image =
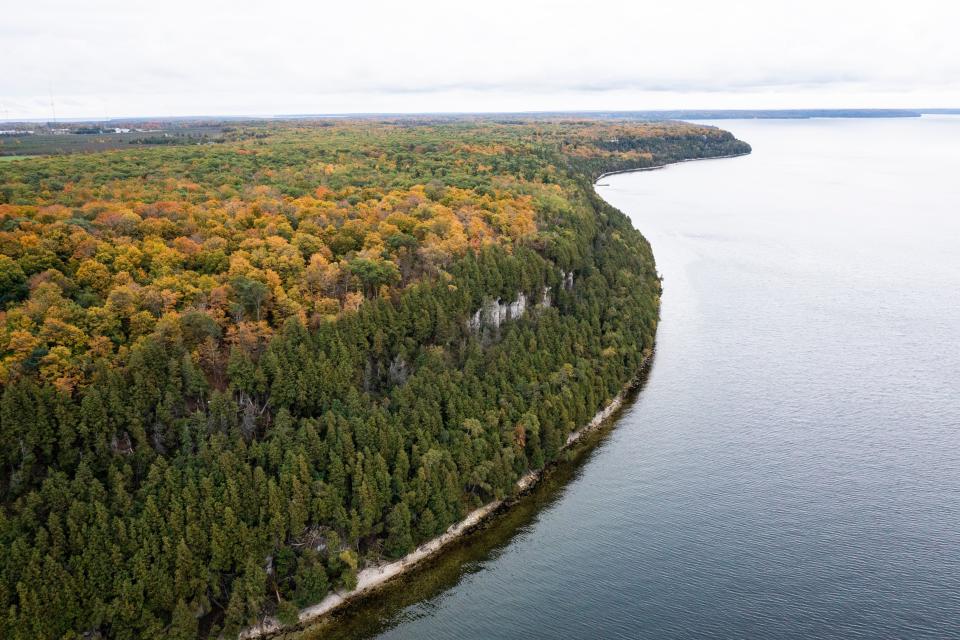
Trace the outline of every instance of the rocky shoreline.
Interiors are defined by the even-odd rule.
[[[422,544],[404,557],[394,561],[368,567],[358,572],[356,588],[348,591],[341,590],[328,595],[318,603],[300,610],[297,625],[286,626],[274,617],[268,617],[259,623],[244,630],[238,636],[239,640],[250,640],[273,637],[281,633],[316,621],[358,598],[378,589],[391,580],[405,573],[424,560],[440,552],[446,545],[472,531],[500,509],[509,506],[511,498],[493,501],[472,511],[462,520],[452,525],[442,534]],[[636,388],[649,365],[651,356],[647,356],[642,363],[637,375],[583,427],[569,434],[563,449],[571,447],[588,433],[602,426],[621,408],[630,391]],[[535,486],[540,479],[545,469],[525,473],[516,483],[514,497],[524,494]]]

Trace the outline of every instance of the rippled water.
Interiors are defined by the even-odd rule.
[[[382,638],[922,638],[960,637],[960,117],[881,120],[730,121],[715,123],[754,145],[751,157],[679,164],[664,170],[607,177],[597,191],[628,215],[651,241],[665,283],[656,359],[645,387],[599,446],[518,512],[437,568],[386,596],[377,608],[357,612],[338,632],[359,638],[382,632]]]

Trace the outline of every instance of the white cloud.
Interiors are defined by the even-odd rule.
[[[60,117],[91,116],[348,112],[696,108],[960,106],[960,41],[953,32],[960,21],[960,4],[945,1],[915,0],[909,4],[860,1],[780,2],[776,0],[584,3],[564,1],[489,0],[476,3],[359,0],[349,3],[275,1],[270,3],[184,1],[153,2],[12,0],[4,10],[0,38],[7,59],[0,77],[0,117],[50,117],[52,97]]]

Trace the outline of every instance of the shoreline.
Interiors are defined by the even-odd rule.
[[[294,630],[317,621],[359,598],[377,590],[392,580],[408,572],[424,560],[437,554],[448,544],[473,531],[502,508],[510,506],[511,502],[531,490],[540,480],[544,472],[557,462],[552,462],[540,469],[527,472],[515,483],[513,495],[500,500],[494,500],[470,512],[461,520],[453,524],[442,534],[423,543],[404,557],[391,562],[370,566],[357,573],[357,585],[353,590],[330,593],[318,603],[300,610],[297,624],[285,625],[274,617],[268,617],[257,624],[246,628],[238,636],[238,640],[250,640],[275,637],[279,634]],[[569,434],[561,450],[566,450],[579,441],[587,434],[604,425],[622,406],[629,393],[639,385],[647,372],[652,358],[652,353],[644,358],[637,372],[609,402],[597,412],[587,424]]]
[[[603,173],[596,177],[593,182],[594,186],[599,186],[596,184],[599,180],[612,175],[639,172],[658,170],[673,165],[689,162],[732,158],[750,155],[753,151],[747,151],[742,153],[696,158],[688,158],[667,163],[645,167],[612,171]]]

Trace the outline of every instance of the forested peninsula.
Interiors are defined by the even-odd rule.
[[[476,118],[472,119],[383,119],[232,123],[220,140],[206,144],[138,146],[134,149],[28,159],[0,164],[0,637],[7,638],[161,638],[229,637],[270,615],[286,623],[336,589],[352,589],[362,568],[403,556],[479,507],[512,495],[520,478],[557,458],[570,433],[583,426],[633,378],[653,347],[661,289],[649,245],[624,215],[595,195],[592,179],[605,172],[749,152],[749,146],[720,129],[681,123]]]

